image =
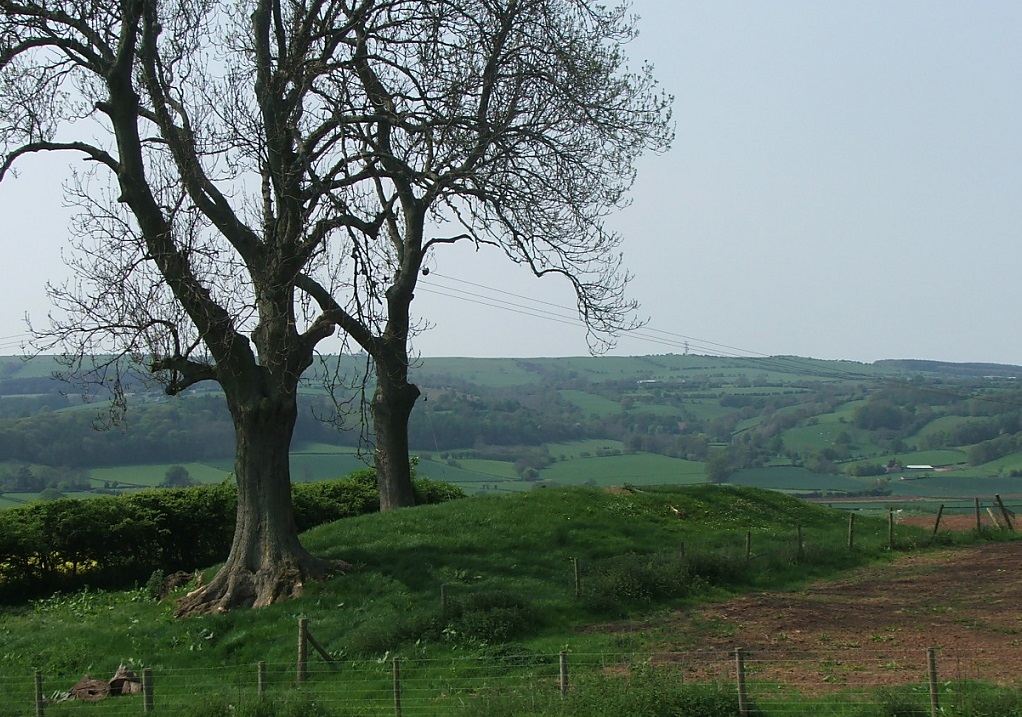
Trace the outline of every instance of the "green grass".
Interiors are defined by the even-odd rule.
[[[421,366],[413,370],[413,376],[420,374],[436,380],[437,376],[448,376],[457,380],[479,385],[495,387],[505,387],[537,383],[540,377],[523,360],[509,359],[460,358],[455,357],[438,360],[423,359]]]
[[[439,480],[457,485],[468,493],[520,491],[528,490],[532,485],[520,480],[514,471],[513,464],[507,462],[470,459],[459,459],[454,466],[447,462],[424,457],[418,462],[417,474],[434,480]]]
[[[686,415],[686,410],[669,404],[646,402],[639,399],[628,412],[631,414],[638,413],[650,414],[660,416],[675,416],[681,418]]]
[[[607,439],[593,439],[580,441],[560,443],[550,443],[546,445],[551,456],[559,460],[563,458],[576,458],[591,457],[599,451],[616,450],[624,450],[624,444],[619,441]]]
[[[539,472],[541,478],[564,485],[580,485],[587,484],[601,486],[621,485],[627,483],[641,485],[702,483],[706,481],[704,464],[647,453],[629,454],[582,458],[557,462]]]
[[[734,409],[721,406],[718,400],[714,399],[687,399],[684,404],[685,408],[693,414],[697,419],[708,422],[729,415]]]
[[[822,416],[820,421],[811,425],[803,426],[787,430],[781,435],[786,448],[803,453],[813,453],[833,446],[836,442],[837,436],[843,432],[851,433],[850,426],[840,422],[836,419],[829,421],[823,421]],[[834,413],[827,416],[834,417]]]
[[[512,463],[505,461],[466,458],[456,460],[453,465],[446,461],[435,461],[423,458],[419,464],[420,468],[427,468],[431,462],[441,463],[440,474],[452,468],[459,468],[466,472],[482,476],[486,479],[499,480],[519,480],[518,475]],[[444,479],[439,475],[430,475],[435,478]]]
[[[703,485],[610,492],[593,489],[538,490],[514,496],[481,497],[339,521],[304,533],[303,543],[315,553],[352,562],[350,573],[306,585],[303,598],[262,609],[180,620],[171,618],[172,602],[153,603],[144,588],[120,593],[77,593],[0,611],[0,676],[24,676],[25,686],[0,692],[0,715],[9,714],[13,695],[26,704],[33,669],[43,670],[49,689],[67,688],[83,675],[108,676],[121,663],[154,668],[161,693],[157,715],[241,715],[254,690],[254,665],[265,660],[270,667],[270,702],[307,700],[294,708],[282,704],[264,715],[387,714],[391,658],[399,655],[416,693],[426,694],[424,715],[624,714],[600,710],[625,683],[605,682],[642,652],[647,636],[598,628],[606,619],[636,618],[744,590],[796,589],[808,580],[887,558],[885,521],[864,519],[858,522],[856,550],[846,549],[847,514],[818,507],[769,491]],[[686,715],[714,696],[696,685],[676,693],[683,682],[669,675],[637,675],[631,699],[621,694],[630,716],[657,715],[657,698],[688,705]],[[294,646],[298,617],[308,618],[313,635],[342,664],[335,674],[313,653],[314,675],[305,689],[294,691]],[[556,653],[569,651],[576,686],[569,701],[561,704],[556,692]],[[55,704],[46,709],[49,716],[106,714],[102,706]],[[899,527],[899,549],[922,543],[927,531]],[[743,555],[747,530],[754,541],[757,560],[748,564]],[[572,559],[578,560],[582,594],[575,596]],[[793,537],[800,526],[807,548],[796,554]]]
[[[997,460],[978,466],[982,469],[989,475],[1001,473],[1008,474],[1014,471],[1022,471],[1022,453],[1017,452],[1009,455]]]
[[[115,483],[120,487],[154,487],[160,485],[166,478],[166,472],[172,465],[180,465],[184,467],[195,482],[210,484],[220,483],[229,477],[229,472],[220,467],[202,463],[163,463],[157,464],[130,465],[107,468],[93,468],[90,472],[93,487],[102,487],[106,483]]]
[[[730,479],[730,484],[793,492],[826,491],[845,491],[849,492],[865,490],[873,479],[866,481],[841,475],[825,475],[813,473],[803,468],[788,466],[784,466],[749,469],[736,472]]]
[[[584,391],[564,389],[558,392],[562,397],[589,414],[596,415],[618,414],[624,411],[620,403],[604,397]]]
[[[913,438],[918,439],[939,432],[949,432],[961,424],[977,420],[976,419],[964,416],[942,416],[931,421],[918,431]]]

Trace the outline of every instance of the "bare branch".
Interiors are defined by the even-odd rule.
[[[82,142],[32,142],[22,146],[9,153],[0,167],[0,181],[2,181],[18,159],[28,154],[50,151],[76,151],[85,154],[89,159],[103,164],[116,173],[119,168],[118,162],[107,152],[96,147]]]

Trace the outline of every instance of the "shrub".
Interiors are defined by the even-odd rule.
[[[142,491],[120,496],[101,496],[84,500],[63,499],[0,511],[0,602],[17,602],[58,591],[74,591],[86,586],[108,588],[144,583],[155,572],[191,571],[223,561],[231,544],[237,509],[236,486],[225,484]],[[331,521],[380,510],[374,470],[366,469],[339,480],[294,485],[292,489],[296,524],[301,531]],[[465,496],[459,488],[435,481],[415,478],[416,497],[420,503],[440,502]]]

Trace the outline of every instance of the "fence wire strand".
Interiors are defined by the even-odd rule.
[[[966,698],[974,684],[993,684],[1022,690],[1022,679],[1013,668],[1022,656],[1022,646],[993,650],[936,649],[936,674],[930,672],[927,648],[838,649],[810,657],[761,651],[749,652],[696,651],[648,653],[566,653],[566,678],[559,655],[503,655],[495,658],[465,657],[439,659],[401,658],[397,681],[393,658],[309,665],[304,681],[299,682],[295,663],[240,665],[195,669],[152,668],[154,714],[188,714],[198,704],[219,702],[230,706],[267,698],[281,701],[307,699],[326,709],[328,714],[415,717],[456,714],[473,705],[475,714],[485,714],[488,701],[512,698],[542,714],[556,714],[563,699],[618,679],[627,687],[627,678],[652,672],[675,683],[715,685],[738,694],[740,673],[745,672],[741,687],[751,704],[766,715],[812,715],[827,705],[876,704],[885,689],[901,689],[922,706],[937,698],[947,708]],[[62,700],[82,675],[43,675],[44,714],[53,716],[102,714],[110,717],[145,714],[144,695],[107,697],[98,712],[77,701]],[[0,714],[36,714],[34,673],[0,677]]]

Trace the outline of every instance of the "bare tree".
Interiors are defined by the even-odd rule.
[[[0,0],[0,180],[26,155],[47,150],[76,152],[90,163],[66,188],[82,210],[74,227],[74,280],[50,290],[62,313],[44,333],[76,357],[102,353],[133,357],[176,394],[201,381],[218,382],[226,397],[237,431],[238,522],[229,560],[214,580],[182,603],[183,612],[272,603],[330,568],[299,545],[291,510],[288,453],[297,412],[297,385],[321,343],[336,332],[369,354],[376,383],[370,406],[382,508],[413,504],[406,425],[420,391],[409,380],[409,344],[413,331],[412,300],[424,263],[439,247],[460,242],[495,248],[540,276],[556,274],[571,282],[595,348],[635,322],[615,234],[604,228],[604,217],[624,204],[640,153],[665,150],[671,141],[669,99],[658,90],[648,66],[630,70],[622,48],[636,33],[626,7],[610,9],[581,0],[302,0],[219,3],[212,0]]]

